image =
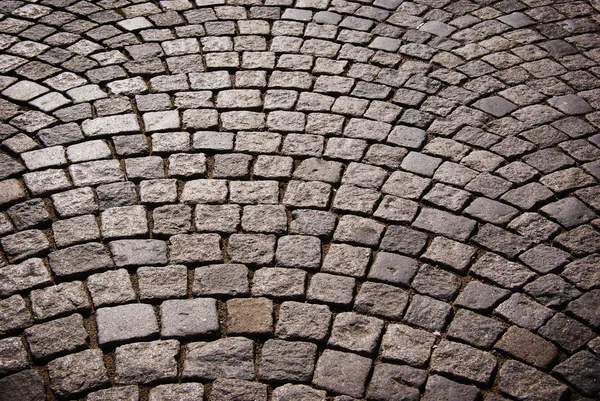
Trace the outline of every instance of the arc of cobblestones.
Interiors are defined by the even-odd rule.
[[[134,0],[0,0],[0,400],[262,401],[437,400],[592,400],[600,396],[600,219],[600,112],[599,1],[505,0],[172,0],[156,1]]]

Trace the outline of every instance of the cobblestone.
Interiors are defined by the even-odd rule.
[[[306,400],[548,400],[597,396],[598,327],[600,226],[598,217],[599,135],[597,7],[583,2],[514,1],[376,0],[371,2],[310,0],[171,0],[155,2],[5,2],[0,7],[0,144],[0,398],[10,400],[76,399],[173,400],[177,399]]]

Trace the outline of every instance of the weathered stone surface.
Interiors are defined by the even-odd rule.
[[[37,258],[31,258],[19,264],[11,265],[0,268],[0,296],[7,297],[16,293],[52,283],[48,270],[41,259]]]
[[[204,386],[200,383],[184,383],[180,384],[166,384],[157,386],[150,390],[149,397],[149,401],[194,401],[199,399],[203,399],[204,393]]]
[[[553,314],[552,310],[533,301],[521,294],[515,292],[509,299],[505,301],[494,310],[494,313],[511,322],[530,330],[536,330],[544,324]]]
[[[195,296],[232,296],[245,295],[249,294],[249,271],[244,265],[238,264],[223,264],[221,265],[212,265],[195,268],[193,288],[192,290]]]
[[[187,355],[184,363],[182,377],[190,379],[210,380],[221,378],[235,378],[249,380],[254,380],[254,357],[253,342],[248,339],[240,337],[231,337],[222,339],[207,343],[203,342],[191,343],[187,345]]]
[[[496,320],[484,316],[465,309],[459,309],[456,313],[454,318],[449,328],[447,338],[453,340],[459,340],[479,348],[490,349],[496,341],[505,330],[504,325]]]
[[[82,315],[74,314],[71,316],[36,325],[25,330],[25,335],[31,351],[34,358],[43,360],[86,348],[88,335],[84,328]]]
[[[177,362],[176,357],[179,352],[179,341],[171,340],[165,341],[157,341],[142,343],[136,343],[124,345],[116,348],[115,355],[116,373],[115,380],[118,384],[150,383],[155,381],[175,378],[177,375]]]
[[[489,382],[496,368],[496,360],[491,354],[462,344],[448,341],[442,341],[434,351],[431,357],[431,367],[434,372],[449,374],[458,378],[474,382],[483,385]]]
[[[380,337],[383,327],[383,321],[376,318],[359,315],[351,312],[345,312],[337,315],[333,323],[331,334],[328,344],[333,347],[368,355],[372,355]]]
[[[337,393],[345,394],[355,398],[359,398],[363,396],[365,389],[367,377],[371,369],[372,362],[367,358],[353,354],[330,350],[325,350],[317,362],[312,383],[318,387]]]
[[[262,348],[261,359],[259,370],[259,378],[266,381],[287,382],[308,382],[312,377],[318,347],[314,344],[305,342],[276,340],[272,339],[266,342]]]
[[[94,349],[68,355],[51,361],[48,365],[48,370],[50,378],[50,384],[52,389],[58,396],[63,397],[73,396],[82,392],[93,390],[108,385],[109,381],[103,359],[103,355],[100,350]]]
[[[432,348],[436,340],[436,336],[431,333],[405,325],[397,324],[391,324],[388,327],[382,341],[382,357],[387,360],[403,362],[413,366],[420,367],[424,366],[429,359]]]
[[[219,333],[219,326],[216,300],[209,298],[199,298],[190,300],[168,300],[163,302],[160,307],[161,331],[161,337],[166,338],[183,338],[201,336],[213,336]]]
[[[324,305],[312,304],[289,301],[281,304],[279,311],[279,317],[275,331],[275,335],[280,338],[287,339],[303,339],[311,341],[323,341],[328,334],[332,315],[328,306]]]
[[[251,299],[232,299],[227,302],[227,330],[229,334],[264,335],[268,335],[272,333],[273,329],[273,302],[265,298],[253,298]]]
[[[442,376],[437,375],[433,375],[428,378],[423,399],[421,400],[426,401],[438,401],[458,399],[466,401],[474,401],[480,398],[480,394],[476,386],[462,384],[452,381]],[[487,396],[486,400],[494,399]]]
[[[98,330],[98,341],[100,345],[104,346],[126,341],[147,339],[157,335],[159,331],[158,324],[152,306],[147,304],[130,304],[105,308],[101,308],[96,311],[96,319]]]
[[[19,401],[23,400],[32,401],[41,401],[45,400],[45,387],[42,377],[35,370],[24,370],[24,371],[7,376],[0,379],[0,396],[3,400],[10,401]]]
[[[499,390],[503,393],[520,400],[544,401],[551,400],[560,400],[567,390],[567,386],[550,376],[524,364],[519,362],[510,360],[504,363],[498,372],[499,380]]]
[[[218,378],[213,384],[210,401],[225,401],[233,399],[243,401],[267,401],[267,385],[261,383],[251,382],[235,379],[226,379]]]

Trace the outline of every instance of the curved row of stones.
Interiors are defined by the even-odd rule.
[[[0,398],[4,400],[311,400],[574,400],[595,399],[600,387],[600,259],[600,185],[600,112],[598,1],[504,0],[361,0],[164,0],[39,1],[1,0],[0,5],[0,207]]]

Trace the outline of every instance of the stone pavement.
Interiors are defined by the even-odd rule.
[[[0,0],[0,400],[173,401],[347,401],[352,399],[425,401],[594,400],[600,393],[600,124],[600,1],[522,0],[99,0]]]

